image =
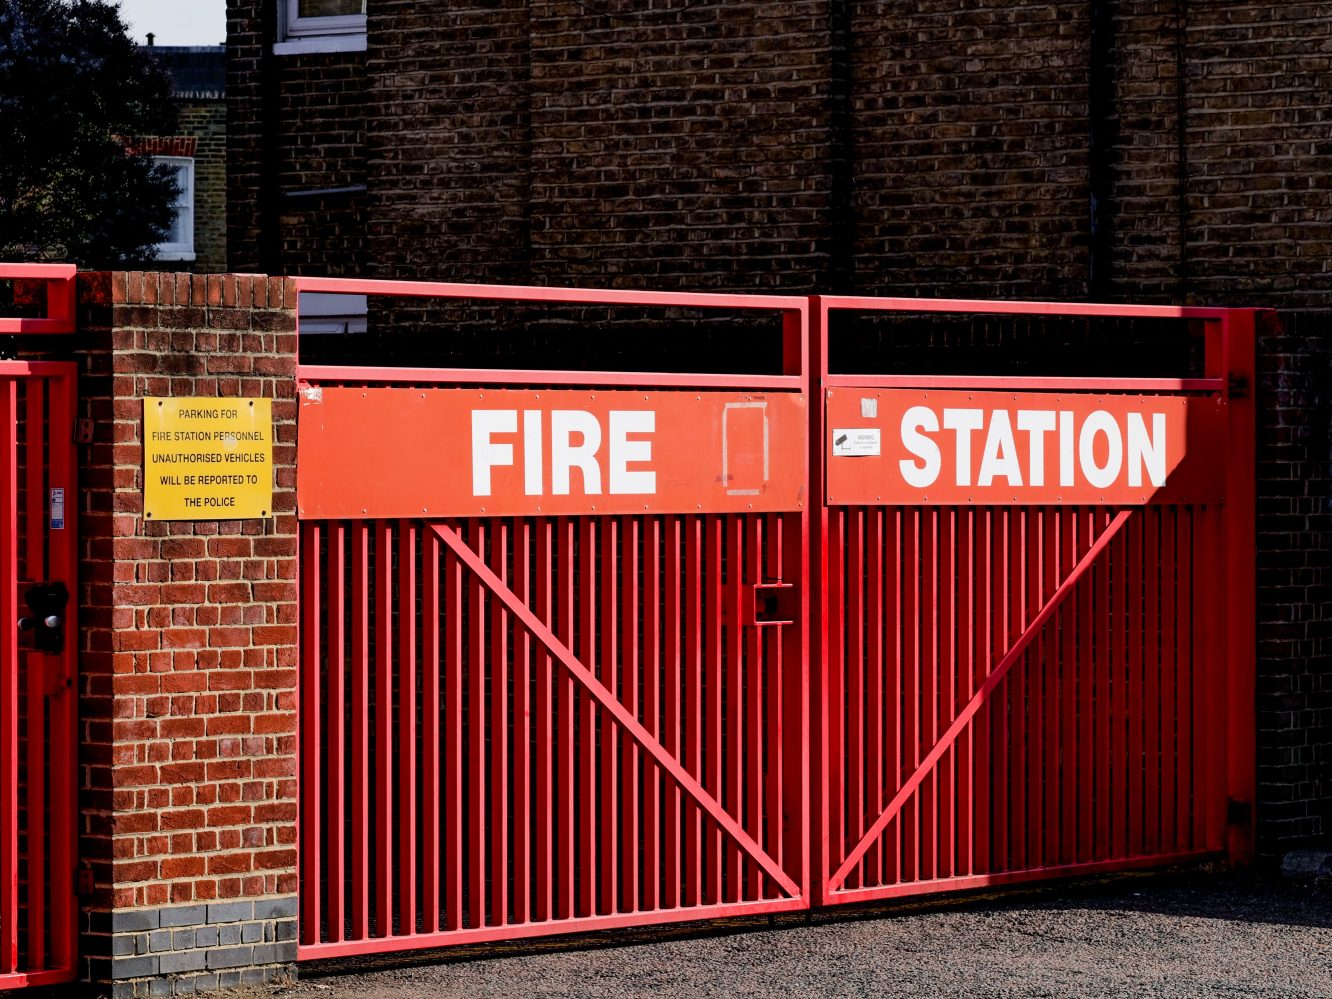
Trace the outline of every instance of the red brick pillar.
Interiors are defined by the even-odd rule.
[[[94,892],[84,900],[83,949],[90,979],[111,984],[114,996],[154,995],[283,979],[292,971],[296,937],[297,527],[294,502],[296,300],[291,281],[260,276],[116,273],[82,276],[79,358],[83,366],[80,407],[86,437],[80,472],[81,862],[90,869]],[[149,396],[271,398],[274,426],[274,517],[249,520],[158,522],[143,519],[142,398]]]

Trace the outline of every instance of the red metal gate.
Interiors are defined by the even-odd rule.
[[[628,293],[301,279],[301,291],[770,313],[785,370],[779,375],[696,375],[300,366],[298,501],[302,523],[301,958],[312,958],[802,908],[807,905],[806,510],[807,502],[806,299]]]
[[[831,904],[1149,865],[1211,855],[1246,858],[1252,844],[1254,612],[1253,312],[1221,310],[824,298],[813,307],[820,382],[814,435],[815,477],[824,499],[814,530],[824,586],[815,601],[817,728],[815,882],[820,903]],[[1202,324],[1206,348],[1205,377],[1096,379],[854,375],[829,371],[830,323],[850,312],[1166,318]]]
[[[0,648],[0,990],[75,979],[76,912],[74,894],[76,790],[76,730],[75,651],[66,637],[76,635],[72,600],[75,584],[75,473],[73,435],[76,366],[69,363],[0,361],[0,424],[7,428],[0,450],[0,620],[5,623]]]

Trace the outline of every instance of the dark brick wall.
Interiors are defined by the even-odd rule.
[[[1332,837],[1332,647],[1332,569],[1329,349],[1332,240],[1332,139],[1332,0],[1278,4],[1233,0],[791,0],[779,3],[706,0],[381,1],[371,5],[367,54],[274,58],[261,29],[273,0],[231,0],[232,267],[416,278],[671,288],[1184,302],[1277,307],[1284,325],[1262,336],[1260,400],[1260,833],[1269,852]],[[366,195],[295,203],[282,190],[364,182]],[[397,335],[406,311],[374,317]]]
[[[275,0],[228,0],[228,257],[230,270],[293,274],[348,274],[365,272],[363,212],[365,173],[365,53],[322,53],[276,56],[272,53],[276,20]]]
[[[226,228],[227,222],[226,193],[226,106],[221,100],[185,102],[180,106],[180,132],[198,138],[195,156],[195,228],[194,239],[196,259],[189,269],[197,273],[216,273],[226,269]]]

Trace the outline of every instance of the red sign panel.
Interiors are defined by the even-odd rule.
[[[827,499],[835,505],[1013,505],[1071,504],[1124,506],[1169,501],[1209,502],[1220,499],[1225,422],[1224,399],[1176,396],[837,389],[827,395]]]
[[[802,394],[659,391],[358,388],[309,386],[302,390],[298,444],[298,509],[303,518],[385,518],[431,516],[618,514],[650,512],[773,512],[798,510],[805,500],[806,403]]]

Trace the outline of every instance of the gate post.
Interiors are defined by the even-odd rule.
[[[81,852],[85,890],[82,946],[87,976],[120,996],[159,995],[167,978],[171,993],[281,980],[291,973],[296,937],[296,699],[297,531],[294,503],[296,297],[292,281],[253,275],[114,273],[80,277],[81,440],[85,443],[81,484]],[[152,521],[144,512],[143,398],[147,397],[271,399],[274,487],[271,517],[245,520]]]

